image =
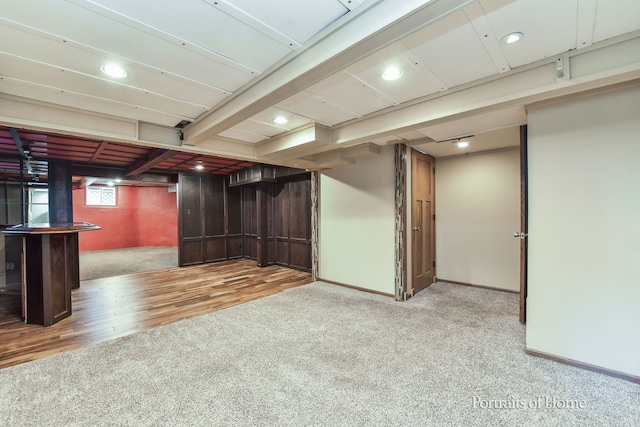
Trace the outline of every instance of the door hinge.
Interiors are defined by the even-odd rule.
[[[436,217],[435,213],[434,215],[433,213],[433,219],[435,222]]]
[[[433,267],[437,266],[436,265],[436,263],[434,260],[433,262]]]

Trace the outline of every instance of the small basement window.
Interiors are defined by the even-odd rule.
[[[116,206],[116,187],[90,187],[86,187],[86,206]]]

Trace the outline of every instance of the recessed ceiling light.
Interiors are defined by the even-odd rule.
[[[399,78],[403,75],[403,71],[399,68],[395,66],[391,66],[387,68],[386,68],[382,74],[382,78],[385,80],[395,80]]]
[[[117,183],[121,183],[122,181],[122,179],[118,178],[117,177],[114,181]]]
[[[109,181],[108,180],[107,185],[111,187],[114,186],[114,182],[113,181]]]
[[[203,170],[204,168],[205,167],[201,164],[197,164],[196,166],[195,164],[195,169],[198,170]]]
[[[274,123],[279,124],[285,124],[289,121],[288,120],[286,117],[279,115],[280,116],[276,116],[273,120]]]
[[[514,32],[504,36],[500,41],[504,44],[512,44],[518,42],[523,37],[523,33],[519,32]]]
[[[469,146],[469,142],[467,141],[460,141],[456,143],[456,144],[458,148],[465,148]]]
[[[117,78],[123,78],[127,76],[127,73],[120,65],[112,63],[111,63],[101,66],[101,71],[109,76]]]

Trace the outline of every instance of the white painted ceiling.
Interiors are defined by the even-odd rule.
[[[495,138],[481,137],[469,150],[496,149],[495,142],[507,134],[517,136],[501,145],[518,145],[517,132],[501,132],[525,123],[528,104],[640,78],[640,1],[636,0],[246,0],[151,0],[3,0],[0,15],[0,120],[2,124],[92,136],[156,146],[310,168],[333,167],[341,162],[322,163],[329,153],[347,150],[355,156],[377,152],[370,149],[355,150],[351,147],[404,142],[438,156],[455,155],[459,150],[447,140],[497,131]],[[102,74],[99,67],[108,62],[121,64],[128,76],[119,80]],[[383,81],[380,73],[388,64],[403,68],[401,80]],[[515,31],[525,34],[521,41],[512,45],[501,44],[501,37]],[[285,124],[275,125],[273,118],[280,113],[290,120]]]

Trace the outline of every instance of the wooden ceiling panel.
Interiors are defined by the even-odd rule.
[[[37,28],[44,34],[49,34],[60,40],[76,44],[95,51],[110,52],[112,58],[120,58],[125,64],[130,63],[148,64],[158,69],[215,87],[221,87],[232,92],[254,77],[250,70],[239,63],[230,61],[224,56],[192,43],[187,44],[176,36],[144,24],[145,20],[139,21],[105,8],[96,3],[56,0],[41,2],[34,0],[17,1],[11,8],[3,8],[3,17],[17,23],[27,22],[31,28]],[[174,20],[176,26],[189,27],[184,25],[184,21],[176,20],[174,14],[184,7],[182,2],[167,15]],[[147,14],[157,9],[145,7]],[[220,38],[228,41],[228,34],[223,34]],[[188,0],[192,5],[200,0]],[[64,17],[64,19],[53,19],[49,17]],[[139,46],[149,46],[141,50]]]
[[[307,117],[316,122],[328,126],[332,126],[348,120],[354,119],[358,117],[356,113],[347,110],[335,104],[329,102],[306,91],[302,91],[280,102],[277,107],[287,111],[293,111],[302,116]]]
[[[345,71],[355,76],[355,77],[396,102],[400,103],[438,92],[444,88],[441,81],[437,78],[429,68],[427,63],[423,62],[401,43],[397,43],[350,66]],[[401,81],[396,80],[392,81],[384,80],[381,76],[388,66],[394,66],[400,68],[403,72]]]
[[[153,90],[162,90],[162,87],[150,88],[147,82],[155,80],[141,71],[139,76],[132,74],[128,77],[126,85],[120,82],[105,82],[100,73],[100,63],[108,61],[106,59],[94,61],[95,65],[90,71],[94,74],[89,76],[81,71],[76,71],[80,66],[70,69],[66,69],[56,65],[49,65],[33,60],[25,60],[2,54],[2,73],[26,81],[38,81],[40,85],[66,93],[81,94],[89,98],[108,100],[112,102],[127,105],[135,105],[143,108],[156,110],[179,116],[194,118],[206,111],[207,107],[167,96]],[[96,84],[97,79],[101,80],[101,84]],[[218,100],[224,98],[219,96]],[[156,70],[154,74],[159,74]]]
[[[89,152],[74,151],[62,148],[57,148],[39,147],[33,148],[32,146],[31,151],[32,156],[36,157],[41,156],[45,157],[58,156],[65,156],[82,158],[91,159],[93,153]]]
[[[103,149],[106,151],[124,152],[127,153],[137,154],[139,155],[145,153],[148,149],[148,147],[136,146],[128,144],[110,143]]]
[[[95,150],[90,149],[83,147],[78,147],[71,149],[70,148],[58,145],[44,145],[38,144],[39,145],[32,144],[28,146],[30,147],[32,153],[38,153],[44,155],[56,153],[57,154],[73,154],[86,157],[90,159],[92,157]]]
[[[636,31],[640,21],[640,2],[636,0],[601,0],[597,2],[597,13],[595,16],[595,21],[593,31],[593,42],[601,41],[618,35],[622,33]],[[578,47],[582,47],[579,43]]]
[[[220,136],[229,139],[252,143],[256,143],[261,141],[265,139],[265,135],[258,134],[235,128],[231,128],[220,133]]]
[[[24,69],[33,72],[38,69],[34,65],[55,64],[54,71],[65,70],[73,74],[65,78],[70,79],[76,76],[81,76],[95,85],[100,82],[117,85],[117,82],[106,80],[100,69],[101,65],[112,61],[112,57],[99,50],[92,50],[81,44],[40,33],[15,24],[8,25],[3,29],[4,37],[0,39],[0,52],[5,53],[3,57],[3,74],[11,75],[8,68],[28,64],[32,67]],[[126,85],[144,92],[160,94],[168,99],[174,99],[203,107],[217,104],[231,92],[204,84],[134,62],[130,62],[127,66],[128,77]],[[60,78],[61,74],[53,72],[48,67],[46,76],[49,80],[53,77]],[[25,80],[25,72],[21,70],[16,75]],[[61,56],[57,53],[61,48],[65,50],[65,55]],[[56,79],[56,87],[62,84]],[[28,61],[17,58],[30,58]],[[17,39],[21,43],[14,43]],[[68,91],[74,86],[70,85]]]
[[[227,174],[234,170],[252,166],[256,163],[219,157],[140,146],[129,144],[99,140],[19,129],[17,133],[24,145],[30,149],[31,163],[39,162],[38,169],[46,172],[46,160],[64,160],[81,165],[89,165],[121,168],[132,177],[147,171],[153,171],[157,173],[174,173],[195,170],[196,164],[202,164],[205,168],[205,172]],[[8,162],[19,164],[19,158],[20,154],[8,128],[0,126],[0,157],[5,154],[5,160],[10,157],[15,159]]]
[[[172,127],[183,120],[193,120],[193,118],[186,117],[130,104],[125,104],[108,99],[91,97],[86,95],[31,83],[12,77],[4,76],[2,82],[3,94],[25,98],[67,107],[76,108],[108,115],[143,121]]]
[[[287,13],[274,13],[274,4],[268,1],[242,0],[234,0],[234,5],[242,10],[253,18],[300,44],[304,43],[331,23],[347,13],[349,9],[336,0],[318,0],[305,2],[297,0],[278,0],[278,9]]]
[[[421,64],[433,72],[437,79],[446,85],[444,89],[453,87],[497,73],[497,69],[479,37],[464,11],[460,10],[449,15],[437,22],[403,39],[402,43]]]
[[[394,100],[383,95],[372,88],[366,85],[346,72],[339,72],[308,88],[307,91],[324,100],[334,104],[338,105],[347,110],[362,116],[372,112],[392,106],[394,104]]]
[[[576,48],[578,2],[574,1],[538,0],[521,0],[509,3],[497,0],[482,0],[481,3],[486,13],[486,17],[495,35],[498,40],[513,32],[521,32],[525,35],[519,42],[512,45],[501,44],[503,53],[512,69],[537,60],[559,54]],[[599,1],[606,4],[608,1]]]
[[[150,7],[143,2],[133,2],[125,0],[99,0],[95,2],[108,10],[116,11],[118,20],[125,24],[136,22],[146,22],[146,27],[158,32],[171,35],[180,40],[187,40],[205,50],[216,53],[220,56],[245,66],[249,69],[261,72],[293,50],[285,40],[277,40],[268,36],[266,31],[261,31],[264,25],[236,7],[225,2],[206,2],[199,0],[183,0],[168,13],[162,8]],[[248,25],[238,25],[239,20],[245,21]]]
[[[100,145],[102,141],[87,139],[80,139],[76,137],[68,137],[53,135],[37,134],[26,132],[20,130],[19,134],[22,140],[35,144],[41,143],[49,145],[56,145],[76,147],[85,147],[89,149],[94,149]]]
[[[116,151],[108,151],[104,150],[94,161],[100,163],[101,159],[103,161],[109,159],[116,159],[121,161],[130,162],[135,161],[142,156],[138,154],[124,153],[120,153]]]

